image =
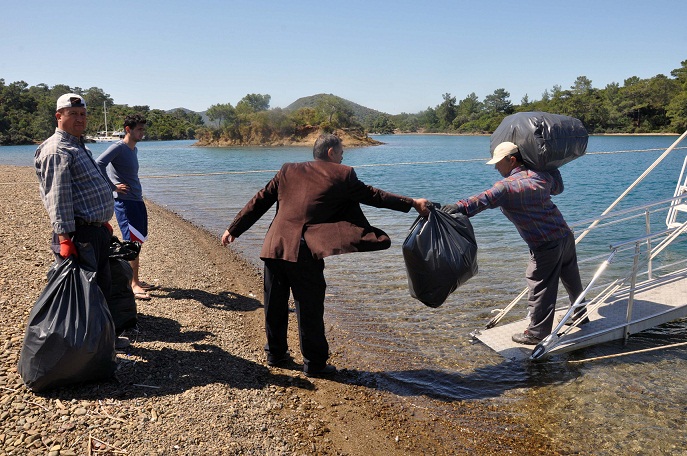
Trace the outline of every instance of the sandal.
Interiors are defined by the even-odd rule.
[[[140,284],[141,288],[142,288],[148,291],[151,290],[155,290],[160,288],[160,286],[156,284],[151,284],[142,281]]]
[[[146,292],[137,292],[139,293],[134,293],[135,299],[146,301],[147,301],[151,300],[151,296]]]

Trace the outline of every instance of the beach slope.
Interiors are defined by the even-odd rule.
[[[138,301],[139,330],[130,334],[134,344],[118,356],[118,369],[112,381],[62,388],[38,396],[24,387],[16,369],[28,314],[46,282],[46,273],[53,260],[49,247],[50,225],[39,197],[36,176],[30,167],[0,166],[0,213],[2,230],[0,248],[0,455],[205,455],[258,454],[262,455],[327,454],[337,455],[498,454],[557,454],[546,440],[513,417],[486,401],[450,401],[410,395],[398,396],[377,386],[375,372],[361,372],[346,365],[344,357],[332,357],[341,371],[334,379],[309,379],[301,371],[295,320],[290,325],[290,344],[296,363],[287,369],[270,368],[265,364],[262,316],[262,284],[260,271],[229,249],[220,247],[218,237],[149,202],[150,236],[141,253],[142,279],[159,284],[150,301]],[[333,352],[337,351],[337,334],[329,334]]]

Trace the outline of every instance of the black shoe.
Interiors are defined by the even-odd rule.
[[[280,356],[267,355],[267,365],[271,367],[275,367],[282,366],[288,364],[292,361],[291,355],[287,352]]]
[[[127,348],[131,345],[130,340],[129,338],[122,336],[120,336],[115,338],[115,350],[120,351],[118,350],[123,350]]]
[[[525,329],[524,333],[517,333],[512,336],[512,340],[517,343],[528,345],[536,345],[543,340],[532,335]]]
[[[319,369],[314,369],[304,370],[304,374],[308,377],[324,377],[333,375],[337,373],[337,369],[334,365],[326,364],[323,368]]]

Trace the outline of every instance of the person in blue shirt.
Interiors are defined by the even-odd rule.
[[[505,142],[497,145],[492,158],[486,164],[493,164],[503,178],[486,191],[443,207],[443,211],[451,213],[462,213],[470,217],[486,209],[500,207],[504,215],[513,223],[530,250],[530,258],[526,273],[527,284],[529,289],[528,304],[530,323],[525,331],[512,336],[513,341],[523,344],[536,345],[552,332],[559,278],[563,284],[572,304],[583,291],[577,261],[574,236],[556,205],[551,201],[551,196],[561,194],[564,188],[559,170],[539,171],[527,169],[523,161],[517,145],[511,142]],[[573,320],[582,324],[587,322],[586,309],[582,308],[574,313]]]
[[[139,114],[127,116],[124,121],[125,138],[113,144],[99,156],[96,162],[104,174],[109,178],[111,188],[114,193],[114,211],[124,240],[133,241],[142,244],[146,241],[148,234],[148,222],[147,211],[143,198],[142,188],[138,174],[139,168],[137,143],[144,138],[146,126],[146,119]],[[140,263],[139,256],[134,260],[130,261],[133,271],[132,289],[137,300],[151,300],[149,291],[157,287],[140,281],[139,274]]]

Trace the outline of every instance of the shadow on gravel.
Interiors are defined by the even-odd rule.
[[[174,300],[194,300],[207,307],[215,309],[231,311],[251,311],[262,307],[262,303],[256,299],[228,291],[224,291],[217,293],[212,293],[199,289],[161,288],[151,291],[151,295]]]
[[[214,343],[203,343],[215,334],[205,331],[184,331],[178,322],[168,318],[139,314],[139,331],[125,333],[134,343],[123,353],[119,353],[116,378],[109,381],[58,388],[39,395],[64,400],[94,400],[107,398],[122,399],[180,394],[195,387],[216,384],[226,385],[230,389],[258,390],[273,385],[313,390],[315,385],[307,380],[293,376],[275,373],[267,367],[232,354]],[[156,345],[165,345],[157,350]],[[180,344],[179,348],[171,344]]]
[[[213,384],[223,384],[229,388],[244,389],[262,389],[270,385],[298,387],[305,389],[315,389],[312,383],[288,376],[271,373],[267,367],[234,355],[213,344],[192,343],[190,351],[181,350],[165,347],[159,350],[131,347],[127,358],[120,357],[115,379],[105,382],[60,388],[41,395],[64,400],[93,400],[111,398],[122,400],[141,397],[162,396],[180,394],[195,387]]]
[[[125,335],[131,339],[134,343],[138,341],[155,341],[177,343],[183,343],[198,342],[213,334],[208,331],[181,331],[181,324],[177,321],[169,318],[147,315],[139,313],[137,317],[138,321],[138,327],[136,331],[128,331]]]

